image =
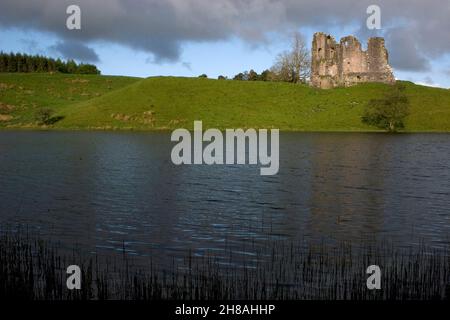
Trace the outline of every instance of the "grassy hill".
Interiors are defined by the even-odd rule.
[[[362,109],[369,99],[379,97],[389,88],[382,84],[366,84],[348,88],[340,88],[329,90],[314,89],[307,86],[286,83],[231,81],[193,78],[161,77],[149,78],[138,81],[134,78],[94,76],[28,75],[0,75],[0,86],[8,85],[14,79],[15,89],[0,89],[0,104],[26,105],[22,113],[16,111],[20,120],[0,121],[0,126],[35,126],[31,111],[37,106],[44,105],[56,110],[63,119],[54,124],[51,128],[66,129],[120,129],[161,130],[183,127],[192,129],[194,120],[203,120],[204,127],[227,128],[279,128],[283,130],[318,131],[373,131],[373,128],[361,123]],[[443,131],[450,132],[450,90],[419,86],[405,81],[407,95],[411,102],[411,113],[406,122],[406,131]],[[27,89],[18,91],[18,85]],[[15,91],[15,95],[7,92],[9,90]],[[23,93],[29,89],[34,93]]]
[[[90,75],[77,75],[38,73],[32,74],[10,73],[0,73],[0,128],[11,127],[36,127],[35,114],[39,108],[49,108],[53,110],[57,113],[64,107],[79,102],[102,96],[106,93],[111,92],[140,80],[139,78]]]

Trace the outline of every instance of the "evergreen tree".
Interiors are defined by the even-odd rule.
[[[7,68],[6,54],[5,54],[2,52],[0,52],[0,72],[6,72]]]
[[[25,72],[29,73],[38,72],[56,72],[78,74],[100,74],[100,72],[95,65],[82,63],[78,64],[73,60],[69,60],[66,62],[58,58],[57,60],[39,55],[32,56],[30,55],[18,53],[17,54],[11,53],[8,54],[0,51],[0,72]]]
[[[17,68],[16,55],[14,53],[10,53],[7,60],[7,72],[17,72]]]

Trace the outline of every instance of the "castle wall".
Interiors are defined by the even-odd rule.
[[[391,68],[388,63],[388,54],[384,44],[384,38],[373,38],[369,39],[367,52],[363,50],[360,42],[354,36],[349,36],[342,38],[338,44],[332,36],[321,33],[316,33],[313,40],[312,49],[311,74],[311,82],[312,86],[320,88],[331,88],[341,86],[350,86],[358,83],[369,82],[381,82],[391,84],[396,82]]]

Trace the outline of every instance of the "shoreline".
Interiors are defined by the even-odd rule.
[[[53,128],[31,127],[0,127],[0,132],[11,132],[15,131],[20,132],[28,132],[32,131],[39,132],[128,132],[151,133],[170,133],[174,130],[183,128],[184,127],[170,128],[157,128],[153,129],[131,128],[118,127],[112,128],[85,128],[81,127],[69,128]],[[450,134],[450,130],[446,131],[435,130],[413,131],[401,131],[392,133],[382,130],[311,130],[291,129],[293,130],[285,129],[279,129],[280,133],[315,133],[313,134],[330,133],[343,134],[350,133],[373,134],[401,135],[408,134]],[[274,127],[237,127],[233,128],[216,128],[223,132],[227,129],[237,129],[242,128],[244,131],[251,128],[256,130],[263,129],[271,130],[272,129],[278,129]],[[194,132],[194,130],[190,128],[185,128],[190,132]],[[206,127],[205,130],[213,128]]]

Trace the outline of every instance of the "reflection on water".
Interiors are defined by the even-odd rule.
[[[260,176],[258,166],[174,166],[170,160],[171,142],[168,133],[54,132],[0,132],[0,219],[2,226],[22,223],[70,248],[76,243],[92,252],[126,251],[136,255],[150,255],[156,259],[170,259],[181,256],[189,251],[202,256],[207,250],[224,259],[230,251],[235,257],[253,255],[256,250],[275,240],[296,240],[336,242],[350,241],[356,244],[374,241],[391,241],[399,247],[417,246],[422,242],[435,247],[445,247],[450,241],[450,135],[442,134],[389,135],[381,134],[323,134],[285,133],[280,136],[280,170],[277,176]]]

